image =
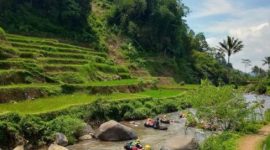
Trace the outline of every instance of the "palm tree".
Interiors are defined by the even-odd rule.
[[[252,69],[252,73],[253,73],[257,76],[265,76],[266,75],[266,71],[263,69],[257,66],[254,66]]]
[[[270,69],[270,56],[266,57],[265,58],[263,61],[263,65],[268,65],[269,71]]]
[[[253,72],[256,76],[260,74],[260,68],[258,66],[254,66],[252,69],[252,74]]]
[[[244,46],[242,41],[240,41],[240,40],[233,37],[228,36],[226,41],[225,39],[224,41],[219,43],[220,47],[219,46],[219,51],[224,52],[227,54],[228,58],[228,64],[230,64],[230,59],[231,55],[236,53],[242,50]]]
[[[249,59],[242,59],[242,62],[245,66],[245,73],[247,68],[247,67],[251,66],[251,60]]]

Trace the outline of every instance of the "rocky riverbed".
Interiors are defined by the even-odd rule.
[[[144,125],[144,120],[138,121],[124,122],[120,122],[123,124],[135,130],[139,138],[143,144],[147,144],[151,146],[153,150],[159,150],[165,145],[169,143],[177,145],[181,145],[181,142],[172,139],[176,138],[180,138],[186,141],[190,141],[190,143],[193,137],[197,142],[201,142],[211,133],[206,133],[201,130],[196,129],[194,128],[190,128],[186,129],[185,125],[186,119],[180,119],[177,112],[173,113],[167,114],[167,117],[175,121],[172,124],[168,125],[168,130],[166,131],[157,130],[149,128],[145,128]],[[121,142],[106,142],[94,139],[86,141],[84,141],[77,144],[66,147],[70,150],[123,150],[123,147],[127,141]],[[183,140],[182,144],[186,144]]]

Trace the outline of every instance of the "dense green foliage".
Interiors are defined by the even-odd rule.
[[[237,131],[246,133],[255,132],[260,126],[255,122],[255,120],[249,119],[251,120],[245,119],[255,112],[256,106],[252,107],[248,107],[248,106],[245,100],[241,95],[241,93],[239,93],[230,86],[220,87],[215,87],[208,82],[210,81],[203,81],[201,86],[196,90],[194,94],[190,94],[188,98],[187,98],[192,105],[194,107],[198,109],[197,117],[201,120],[207,124],[202,123],[202,127],[208,124],[210,125],[208,128],[211,130],[232,131]]]
[[[40,117],[36,116],[20,116],[16,114],[12,114],[6,119],[2,119],[0,122],[0,139],[1,147],[4,148],[13,147],[18,144],[23,144],[25,139],[35,146],[42,145],[48,142],[52,142],[55,138],[55,134],[58,132],[64,133],[67,137],[70,143],[74,143],[76,140],[78,134],[81,130],[85,124],[82,120],[69,116],[59,116],[54,119],[50,120],[45,120]]]
[[[180,56],[187,54],[191,50],[187,48],[189,43],[187,36],[187,26],[183,18],[187,13],[187,9],[181,1],[171,0],[160,0],[156,1],[148,0],[122,0],[118,1],[114,1],[116,5],[111,18],[109,19],[109,23],[118,25],[127,34],[131,37],[140,45],[147,50],[166,53],[173,54]]]
[[[265,121],[270,122],[270,109],[269,109],[265,111],[264,116]]]
[[[260,81],[255,81],[258,83],[250,84],[248,85],[246,89],[247,92],[255,92],[257,94],[261,94],[259,95],[266,94],[268,90],[267,83],[267,81],[263,80],[258,80]]]
[[[237,140],[239,137],[239,135],[235,133],[227,132],[221,133],[223,134],[213,136],[206,140],[200,148],[200,150],[233,150],[237,149]]]
[[[266,150],[270,148],[270,137],[269,135],[263,143],[262,142],[262,147],[260,148],[265,149],[266,149]]]
[[[12,32],[17,32],[29,34],[50,35],[56,35],[64,37],[69,37],[81,41],[95,41],[98,39],[93,35],[95,35],[91,28],[88,24],[88,17],[91,11],[91,0],[57,0],[59,1],[51,0],[26,0],[22,1],[18,0],[2,0],[0,3],[0,25],[4,27],[7,31]]]

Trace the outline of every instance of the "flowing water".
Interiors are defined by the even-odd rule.
[[[134,129],[138,135],[140,140],[141,140],[142,144],[147,144],[151,145],[152,149],[155,150],[159,150],[168,138],[179,135],[187,135],[195,137],[200,143],[208,134],[205,133],[200,130],[192,128],[188,128],[186,131],[185,124],[186,120],[184,119],[180,119],[178,115],[180,113],[169,113],[171,114],[167,114],[167,118],[174,120],[174,123],[168,125],[168,130],[166,131],[156,130],[149,128],[145,128],[144,125],[144,121],[125,122],[121,122],[121,123]],[[69,150],[123,150],[123,146],[127,143],[127,141],[123,142],[104,142],[97,140],[93,139],[95,140],[85,141],[68,147]]]
[[[258,103],[262,105],[264,107],[260,107],[255,110],[257,119],[262,119],[263,116],[265,111],[268,109],[270,109],[270,96],[264,95],[249,94],[245,94],[244,96],[247,102],[251,105],[255,103]]]
[[[179,135],[184,135],[193,136],[198,142],[202,142],[204,140],[210,135],[211,135],[211,132],[204,132],[204,131],[193,128],[189,128],[186,133],[185,122],[187,121],[184,119],[180,119],[178,115],[178,113],[169,113],[171,114],[167,114],[167,117],[175,121],[175,123],[168,125],[168,130],[166,131],[155,130],[150,128],[145,128],[144,125],[144,121],[125,122],[121,122],[121,123],[130,127],[134,129],[138,135],[141,140],[143,144],[147,144],[151,145],[153,150],[159,150],[168,138],[173,137]],[[123,146],[129,141],[119,142],[105,142],[94,139],[92,140],[86,141],[75,144],[68,147],[69,150],[123,150]],[[268,96],[258,96],[254,94],[245,94],[244,96],[248,103],[253,103],[257,101],[263,104],[265,108],[259,109],[256,111],[259,113],[263,113],[268,109],[270,108],[270,97]],[[192,111],[195,113],[194,109]]]

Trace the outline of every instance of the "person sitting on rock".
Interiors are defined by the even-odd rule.
[[[154,128],[157,128],[155,129],[160,128],[160,120],[158,116],[154,124]]]

